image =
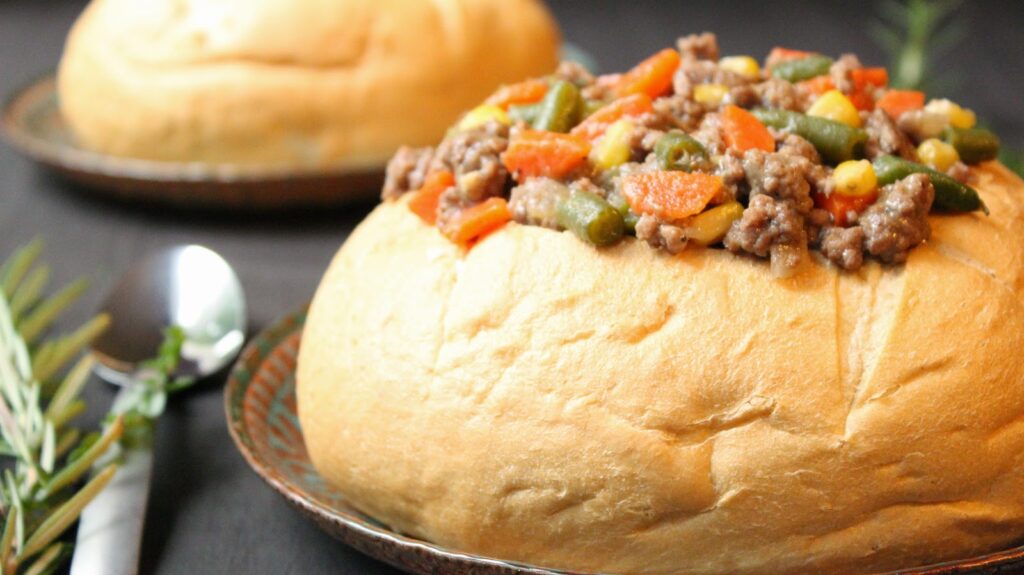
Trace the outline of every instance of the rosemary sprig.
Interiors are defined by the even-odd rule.
[[[103,488],[113,472],[98,474],[78,491],[76,483],[83,475],[77,472],[88,458],[74,459],[66,455],[73,450],[81,433],[67,424],[83,408],[78,396],[90,372],[92,359],[85,357],[77,360],[73,368],[65,370],[107,325],[108,319],[102,316],[95,317],[69,336],[45,337],[46,329],[85,291],[85,282],[76,282],[49,297],[43,296],[50,276],[47,268],[36,263],[42,251],[42,242],[36,240],[14,254],[0,269],[0,452],[14,460],[5,470],[0,487],[0,513],[4,521],[0,540],[0,570],[4,574],[49,572],[66,557],[67,546],[57,540],[63,531],[75,521],[86,503]],[[88,455],[99,458],[121,435],[119,426],[111,429],[100,453]]]
[[[105,315],[96,316],[66,335],[48,336],[48,330],[85,290],[88,284],[79,279],[50,296],[45,295],[50,269],[38,262],[43,246],[38,239],[15,253],[0,269],[0,456],[11,459],[0,477],[0,574],[5,575],[51,573],[70,556],[72,545],[58,539],[76,521],[85,506],[107,485],[116,470],[118,449],[152,441],[152,420],[163,411],[167,394],[188,384],[188,380],[170,380],[169,375],[177,367],[183,336],[180,330],[170,329],[158,357],[147,364],[147,375],[128,398],[113,406],[101,433],[84,434],[68,423],[86,407],[79,395],[90,375],[94,360],[82,352],[110,323]],[[96,472],[83,486],[82,481],[91,469]]]
[[[884,0],[877,5],[881,20],[873,22],[868,30],[871,35],[888,53],[890,58],[891,84],[896,87],[915,89],[948,91],[954,81],[950,76],[939,76],[934,68],[937,60],[967,37],[967,27],[963,20],[951,17],[962,4],[962,0]]]

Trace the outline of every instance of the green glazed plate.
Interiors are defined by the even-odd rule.
[[[534,567],[455,551],[400,534],[352,507],[341,494],[329,488],[313,467],[306,451],[297,415],[295,393],[295,368],[306,311],[302,310],[286,317],[255,338],[243,352],[229,378],[225,392],[227,418],[230,432],[242,454],[255,471],[290,503],[331,535],[361,552],[412,574],[483,575],[529,574],[534,575],[568,575],[567,572]],[[1024,548],[1016,548],[972,559],[898,571],[887,575],[1024,574]]]

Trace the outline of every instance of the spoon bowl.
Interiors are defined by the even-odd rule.
[[[144,391],[147,372],[142,363],[157,356],[166,330],[174,325],[182,330],[183,338],[178,365],[171,377],[188,377],[194,381],[218,372],[236,357],[243,344],[246,330],[246,305],[240,282],[227,262],[213,251],[198,245],[171,247],[155,253],[130,270],[110,294],[100,310],[111,318],[110,329],[93,343],[97,374],[105,380],[123,386],[114,401],[115,406]],[[70,569],[71,575],[136,575],[150,479],[153,465],[152,436],[156,421],[148,420],[149,440],[123,449],[117,471],[104,490],[85,507],[80,518],[75,552]]]
[[[163,339],[163,331],[170,326],[178,326],[184,333],[180,364],[174,376],[186,376],[198,379],[216,373],[236,357],[244,342],[246,330],[246,306],[241,284],[229,264],[215,252],[197,244],[173,247],[154,253],[128,272],[108,296],[100,310],[111,317],[111,326],[92,346],[97,361],[96,372],[106,381],[119,385],[128,385],[139,370],[139,364],[155,356]]]

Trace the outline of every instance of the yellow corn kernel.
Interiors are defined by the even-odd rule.
[[[474,108],[464,115],[458,125],[458,129],[463,131],[473,129],[483,125],[490,121],[496,121],[505,125],[510,125],[510,120],[506,112],[498,106],[489,104],[484,104]]]
[[[700,103],[712,106],[716,106],[720,105],[722,101],[728,93],[729,89],[727,86],[720,84],[700,84],[694,87],[693,96],[694,100]]]
[[[870,160],[850,160],[841,163],[835,169],[832,176],[835,187],[835,193],[847,196],[865,196],[874,192],[877,188],[877,177]]]
[[[758,61],[752,57],[748,56],[730,56],[719,59],[718,65],[721,69],[730,71],[744,76],[751,79],[757,79],[760,75],[760,67]]]
[[[952,145],[935,138],[931,138],[924,141],[918,146],[917,151],[919,157],[922,162],[941,172],[945,172],[955,163],[960,159],[957,151]]]
[[[813,104],[807,112],[808,115],[820,117],[842,123],[852,127],[861,127],[861,122],[859,112],[850,100],[843,93],[836,90],[831,90],[819,97]]]
[[[928,102],[924,109],[927,112],[941,115],[948,118],[949,124],[957,128],[961,128],[965,129],[974,127],[976,123],[976,116],[974,112],[959,105],[947,99],[933,99]]]
[[[730,228],[733,222],[741,218],[744,210],[743,206],[734,200],[708,210],[690,218],[686,223],[684,232],[687,238],[701,245],[710,245],[721,241]]]
[[[631,157],[631,148],[630,144],[634,127],[633,122],[627,119],[620,119],[609,127],[603,136],[591,152],[591,161],[598,169],[607,170],[629,161]]]

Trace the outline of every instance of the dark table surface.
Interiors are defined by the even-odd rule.
[[[267,216],[240,213],[204,214],[146,208],[97,199],[32,165],[5,146],[0,146],[0,258],[38,234],[45,238],[57,283],[87,274],[93,281],[93,288],[66,321],[68,325],[86,318],[120,274],[150,250],[186,241],[205,244],[220,252],[235,266],[246,289],[254,330],[307,302],[332,254],[372,205],[368,203],[334,211]],[[248,468],[228,436],[224,419],[220,381],[211,381],[173,401],[161,423],[156,448],[156,466],[143,548],[142,573],[324,573],[391,574],[396,572],[338,544],[294,511]],[[621,69],[673,41],[678,34],[704,30],[717,30],[724,52],[764,55],[775,43],[833,54],[854,50],[868,63],[885,64],[885,56],[866,35],[871,3],[793,2],[660,2],[640,0],[575,2],[552,0],[566,37],[594,55],[605,70]],[[1024,3],[1017,1],[965,3],[957,16],[970,27],[968,40],[938,63],[952,82],[950,96],[977,111],[1013,145],[1024,146],[1024,113],[1020,106],[1024,74]],[[0,94],[5,94],[56,66],[65,34],[85,2],[78,0],[0,0]],[[104,411],[114,393],[95,380],[84,394],[91,407],[87,421]]]

